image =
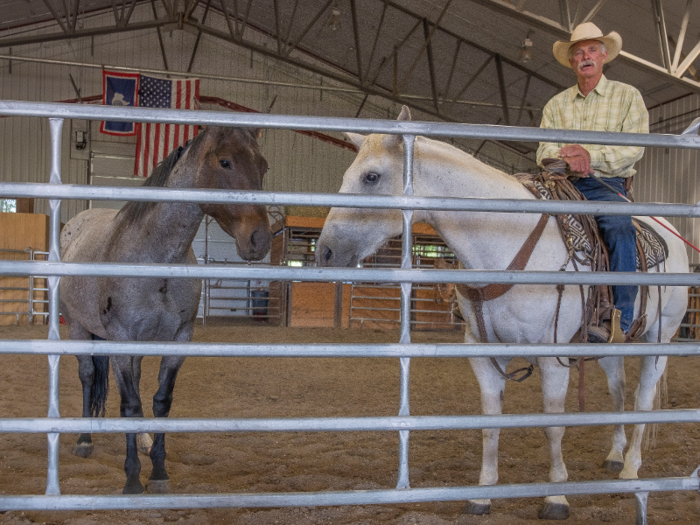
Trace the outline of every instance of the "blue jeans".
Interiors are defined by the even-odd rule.
[[[636,230],[629,216],[604,216],[594,216],[609,251],[611,271],[636,272]],[[615,307],[621,311],[621,328],[627,333],[633,320],[634,312],[634,305],[638,286],[613,286],[613,299]],[[626,202],[623,198],[604,186],[592,176],[573,181],[574,186],[590,201],[611,201]],[[605,182],[626,197],[625,184],[625,178],[605,178]]]

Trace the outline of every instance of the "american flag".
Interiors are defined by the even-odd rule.
[[[174,149],[184,144],[190,139],[197,135],[197,126],[153,123],[138,123],[137,128],[137,137],[136,160],[134,171],[134,176],[148,177],[157,164],[162,160]],[[139,106],[144,107],[182,109],[194,109],[194,100],[199,98],[199,79],[179,79],[173,80],[141,75],[139,90]]]

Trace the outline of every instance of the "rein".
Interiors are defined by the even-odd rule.
[[[475,287],[460,283],[455,286],[460,294],[468,298],[472,303],[477,320],[478,337],[481,343],[485,343],[487,339],[483,311],[483,303],[500,297],[510,290],[515,284],[491,284],[481,287]],[[509,265],[505,270],[524,270],[548,222],[550,215],[544,213],[540,218],[535,228],[530,234],[521,248]],[[534,364],[506,374],[497,363],[496,359],[492,357],[491,362],[499,373],[508,380],[522,382],[530,376],[534,369]],[[518,379],[514,376],[522,371],[526,373]]]

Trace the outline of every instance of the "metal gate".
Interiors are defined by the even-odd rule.
[[[0,183],[0,195],[18,198],[50,198],[51,211],[49,261],[0,261],[0,276],[48,275],[50,312],[48,341],[0,341],[0,353],[46,354],[49,360],[49,406],[47,418],[0,419],[0,432],[46,433],[48,438],[48,466],[46,495],[0,496],[0,510],[114,509],[314,506],[435,501],[613,493],[635,493],[637,502],[637,523],[645,523],[647,494],[652,491],[699,490],[697,470],[687,477],[484,486],[410,488],[408,453],[410,432],[423,430],[569,426],[682,422],[700,422],[700,410],[668,410],[651,412],[445,416],[411,416],[409,404],[409,359],[421,357],[560,356],[561,346],[550,344],[520,345],[488,344],[410,344],[411,283],[455,282],[459,283],[582,284],[639,284],[667,286],[700,286],[700,274],[628,274],[411,269],[411,226],[413,209],[549,213],[599,213],[623,215],[700,216],[699,205],[605,203],[601,202],[522,201],[413,197],[413,150],[415,135],[464,137],[485,139],[700,148],[700,137],[696,135],[651,135],[552,130],[513,127],[252,114],[180,111],[140,108],[96,107],[59,104],[0,101],[0,115],[40,117],[50,119],[52,158],[50,184]],[[373,132],[403,135],[405,155],[404,197],[166,189],[150,188],[120,188],[60,185],[61,129],[65,118],[217,125],[305,130]],[[337,344],[284,344],[259,346],[244,344],[189,344],[59,340],[58,285],[60,277],[71,275],[221,279],[393,282],[401,286],[401,339],[399,344],[361,345]],[[161,264],[65,263],[59,262],[59,212],[62,199],[253,203],[268,205],[331,206],[403,209],[402,261],[400,269],[330,269],[326,268],[179,266]],[[396,417],[378,417],[303,419],[107,419],[59,417],[58,368],[59,356],[78,354],[315,357],[399,357],[401,365],[400,406]],[[397,431],[400,438],[396,489],[329,492],[114,496],[60,496],[58,462],[58,433],[151,432],[268,432],[273,431]],[[658,355],[700,355],[699,345],[674,344],[566,345],[567,356]]]

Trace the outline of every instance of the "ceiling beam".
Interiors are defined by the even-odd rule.
[[[401,83],[399,90],[402,90],[405,86],[423,54],[429,46],[432,39],[439,26],[442,19],[453,0],[447,0],[435,24],[431,23],[432,27],[428,33],[428,19],[423,17],[422,21],[426,32],[424,42],[422,46]]]
[[[663,66],[667,69],[669,73],[672,73],[672,65],[669,47],[668,36],[663,9],[663,7],[660,0],[651,0],[653,12],[654,22],[657,34],[657,39],[659,44]]]
[[[168,24],[176,23],[178,20],[164,19],[163,20],[136,22],[123,27],[113,26],[104,26],[77,30],[72,33],[67,34],[63,33],[52,33],[18,37],[11,37],[0,39],[0,48],[13,46],[17,46],[47,42],[62,40],[70,40],[87,37],[143,30],[156,28]]]
[[[428,27],[427,19],[424,19],[424,33],[427,43],[426,51],[428,63],[429,75],[434,106],[436,111],[440,114],[440,109],[438,97],[437,83],[432,50],[432,46],[430,42],[433,33],[430,33]]]
[[[672,71],[675,73],[677,69],[679,64],[685,37],[690,16],[690,12],[692,8],[693,0],[687,0],[685,12],[682,20],[676,47],[671,67]]]
[[[311,21],[307,25],[302,32],[291,45],[287,40],[283,41],[283,45],[287,45],[286,51],[284,53],[285,56],[289,56],[294,49],[296,49],[306,35],[317,22],[323,14],[330,6],[333,0],[327,0],[326,4],[319,10]],[[291,30],[291,24],[288,30],[288,35]]]
[[[580,23],[585,23],[590,22],[593,18],[603,6],[606,2],[606,0],[598,0],[598,1],[595,5],[584,18]]]
[[[385,15],[388,7],[388,3],[384,0],[383,7],[373,44],[370,55],[364,75],[366,77],[368,77],[375,53],[377,44],[380,36],[382,34],[383,24],[385,19]]]
[[[421,104],[416,104],[415,100],[422,97],[397,96],[386,90],[377,88],[373,85],[360,85],[356,79],[340,75],[331,71],[322,69],[291,57],[284,57],[265,47],[242,40],[234,40],[226,33],[213,28],[204,26],[196,21],[191,20],[184,24],[199,29],[204,33],[272,58],[288,63],[294,66],[357,88],[369,95],[374,95],[396,103],[401,104],[447,122],[459,122],[458,120],[444,114],[438,113],[433,109]],[[533,152],[526,144],[516,144],[524,148],[522,152],[516,145],[497,141],[490,141],[515,154],[533,163],[532,157],[527,155]]]
[[[353,29],[354,45],[356,57],[356,62],[357,74],[360,84],[364,84],[365,80],[362,63],[362,56],[360,44],[360,36],[359,23],[357,11],[356,0],[350,0],[352,24]]]
[[[50,0],[43,0],[44,5],[45,5],[60,27],[63,32],[64,36],[70,34],[69,28],[64,24],[62,19],[52,4]]]
[[[566,28],[570,31],[572,30],[572,24],[568,0],[559,0],[561,22],[562,26]]]
[[[515,68],[527,74],[531,74],[535,78],[559,90],[565,89],[565,87],[549,78],[525,67],[519,63],[502,56],[501,59],[503,63]],[[461,36],[440,26],[439,31],[444,34],[462,42],[467,45],[491,56],[495,55],[494,51]],[[394,1],[389,0],[389,6],[401,12],[414,18],[419,22],[423,17]],[[517,9],[510,4],[506,4],[512,9]],[[475,2],[480,0],[471,0]],[[429,21],[430,25],[434,23]]]
[[[503,115],[506,125],[510,127],[510,117],[508,107],[507,94],[503,72],[502,67],[501,57],[498,53],[495,56],[495,61],[497,73],[499,88],[503,109]]]
[[[473,2],[488,8],[496,12],[526,23],[564,40],[570,39],[571,34],[559,23],[545,17],[523,10],[518,10],[516,6],[502,0],[470,0]],[[700,82],[683,77],[677,77],[669,73],[665,68],[625,51],[621,51],[618,59],[627,64],[632,65],[648,73],[654,73],[667,80],[671,81],[688,89],[695,93],[700,93]]]

